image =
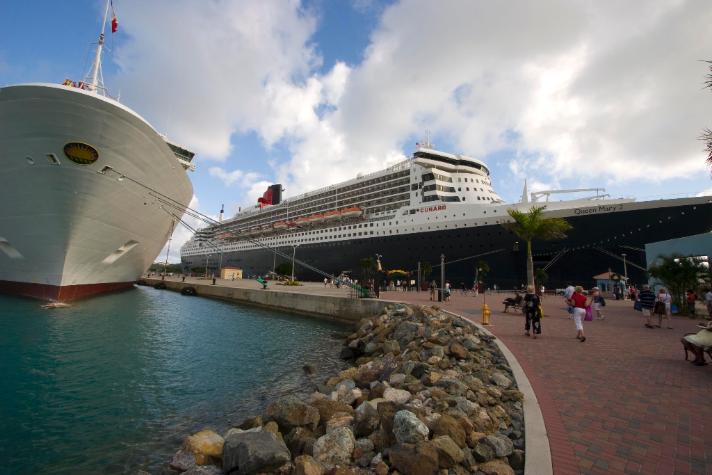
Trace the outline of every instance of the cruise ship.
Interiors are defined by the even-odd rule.
[[[192,186],[187,175],[194,154],[183,147],[169,142],[136,112],[106,95],[100,80],[100,59],[105,35],[102,27],[95,61],[87,81],[75,82],[68,80],[61,84],[23,84],[0,88],[0,200],[4,205],[0,210],[0,291],[45,300],[66,301],[132,286],[158,255],[192,196]],[[184,203],[171,207],[165,203]]]
[[[533,242],[534,265],[548,272],[548,286],[557,286],[572,282],[589,283],[594,275],[612,268],[622,274],[621,254],[626,254],[629,279],[642,282],[645,265],[645,243],[712,231],[712,197],[683,198],[639,202],[630,198],[610,198],[603,189],[557,190],[528,193],[525,183],[521,202],[506,204],[493,187],[489,168],[482,160],[443,152],[426,143],[418,146],[411,157],[386,169],[283,200],[279,184],[271,186],[255,207],[241,212],[232,218],[200,229],[180,250],[184,272],[215,272],[225,266],[242,268],[244,275],[265,275],[293,256],[309,266],[295,265],[297,277],[306,280],[321,280],[323,275],[314,269],[336,276],[347,273],[358,279],[362,259],[379,256],[384,268],[415,272],[419,263],[436,267],[444,256],[446,277],[455,286],[472,284],[480,261],[485,261],[490,268],[486,281],[500,288],[519,288],[525,281],[526,247],[506,225],[513,222],[507,211],[511,209],[526,211],[533,206],[545,206],[545,216],[564,218],[573,226],[564,240]],[[573,196],[573,199],[553,200],[557,196]],[[440,275],[437,267],[430,278]]]

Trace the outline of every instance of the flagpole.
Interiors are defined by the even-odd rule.
[[[93,91],[97,91],[98,83],[98,77],[101,64],[101,58],[105,36],[105,27],[108,15],[108,12],[111,0],[107,0],[100,33],[96,51],[95,53],[95,57],[90,76],[90,80],[89,89]]]

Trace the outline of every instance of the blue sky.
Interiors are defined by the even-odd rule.
[[[224,0],[114,0],[120,31],[108,37],[104,68],[106,87],[163,133],[196,152],[195,207],[215,216],[223,202],[228,213],[254,202],[269,183],[282,182],[288,196],[381,168],[407,156],[428,129],[437,148],[480,158],[490,165],[496,190],[508,201],[518,201],[525,176],[532,190],[551,188],[605,187],[612,196],[657,197],[695,194],[712,189],[699,136],[704,127],[712,127],[712,93],[701,88],[708,69],[700,60],[712,58],[712,40],[706,32],[712,21],[712,5],[691,1],[628,2],[548,0],[529,4],[477,1],[430,1]],[[92,0],[65,1],[4,2],[0,22],[0,85],[24,82],[60,82],[66,78],[81,79],[87,72],[104,2]]]

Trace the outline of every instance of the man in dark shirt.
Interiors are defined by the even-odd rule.
[[[643,313],[646,317],[646,322],[645,326],[649,328],[653,328],[653,325],[651,324],[651,320],[653,313],[653,308],[655,304],[655,295],[650,289],[649,285],[644,285],[642,290],[639,294],[638,299],[641,303]]]

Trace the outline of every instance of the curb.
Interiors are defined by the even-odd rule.
[[[511,368],[519,389],[524,395],[523,404],[525,431],[525,464],[524,473],[538,475],[553,475],[553,468],[549,440],[540,406],[529,380],[514,355],[502,341],[485,327],[461,315],[440,308],[441,312],[448,313],[462,319],[474,325],[484,333],[491,337],[505,357]]]

